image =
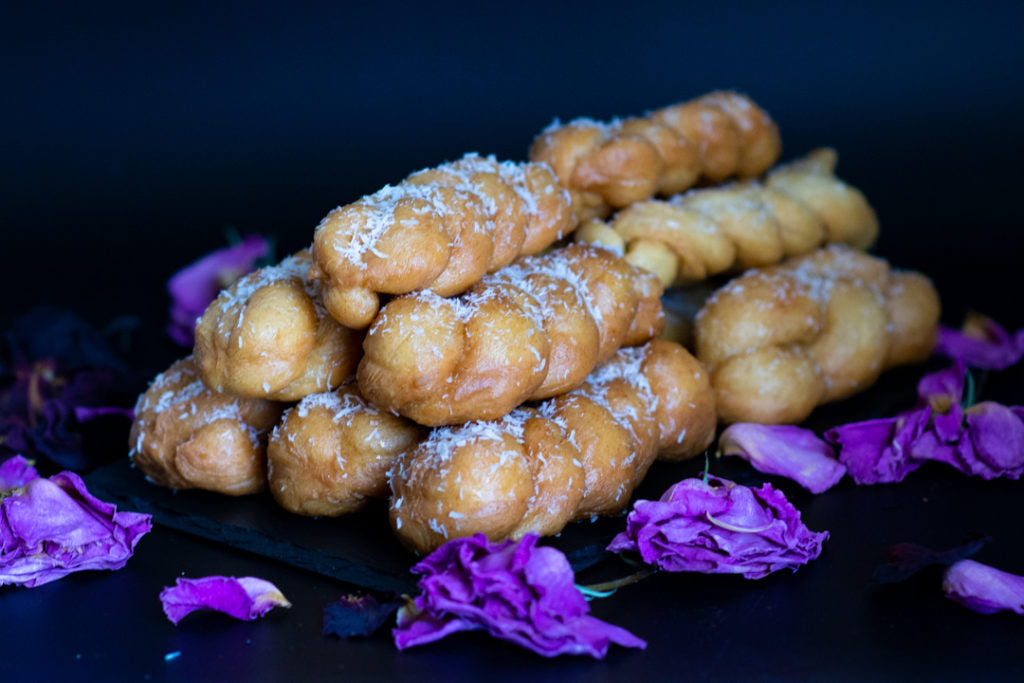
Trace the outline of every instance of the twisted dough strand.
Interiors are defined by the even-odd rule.
[[[401,452],[416,445],[425,435],[425,430],[414,423],[371,404],[360,396],[353,382],[339,387],[336,391],[310,395],[288,410],[271,434],[267,448],[268,481],[271,494],[282,507],[294,513],[312,516],[337,516],[360,510],[373,498],[385,498],[388,494],[387,473]]]
[[[573,212],[580,220],[605,216],[610,210],[648,199],[656,194],[669,195],[689,189],[702,177],[712,182],[719,182],[730,176],[753,177],[761,174],[779,158],[781,143],[777,127],[770,117],[746,96],[731,91],[719,91],[653,112],[646,116],[604,123],[588,119],[577,119],[563,125],[557,121],[534,140],[530,153],[531,160],[548,163],[562,184],[571,191]]]
[[[427,291],[391,300],[382,310],[365,338],[364,355],[357,372],[360,390],[367,399],[425,425],[434,426],[501,417],[526,400],[545,398],[577,387],[597,364],[609,358],[620,346],[639,344],[660,332],[664,323],[660,300],[662,289],[654,276],[639,270],[606,250],[584,245],[572,245],[541,256],[528,257],[486,278],[461,297],[445,299]]]
[[[498,162],[493,158],[470,154],[457,161],[415,173],[396,186],[388,186],[349,205],[335,208],[320,223],[314,236],[311,276],[324,281],[324,305],[341,324],[359,330],[369,325],[379,309],[379,293],[401,294],[427,289],[446,297],[462,292],[487,273],[498,269],[522,254],[537,253],[575,228],[567,196],[545,164]]]
[[[609,225],[593,218],[578,229],[576,240],[603,245],[625,254],[626,259],[637,266],[657,273],[665,286],[692,284],[724,271],[768,266],[788,257],[809,253],[824,243],[845,243],[865,250],[878,235],[878,219],[861,192],[834,176],[837,156],[833,149],[818,149],[801,159],[770,171],[764,182],[749,181],[718,188],[693,190],[665,201],[651,200],[637,203],[617,213]]]
[[[234,495],[250,494],[263,490],[266,485],[265,447],[266,434],[281,415],[283,404],[261,399],[235,397],[209,390],[202,382],[192,356],[176,362],[156,378],[137,400],[129,439],[131,460],[154,483],[174,489],[199,488]]]
[[[887,262],[843,245],[834,245],[770,268],[750,270],[714,293],[696,317],[696,355],[710,367],[720,419],[725,422],[794,423],[804,420],[817,405],[844,398],[871,385],[885,368],[926,360],[934,346],[939,315],[939,299],[928,278],[916,272],[891,270]]]
[[[500,420],[436,429],[417,448],[401,454],[391,472],[390,521],[400,540],[417,552],[426,553],[448,539],[482,532],[494,541],[534,531],[543,535],[557,534],[571,520],[615,513],[623,509],[657,454],[670,459],[683,459],[704,450],[714,437],[715,413],[713,398],[704,368],[679,345],[656,339],[643,347],[620,350],[612,361],[598,369],[582,387],[533,407],[519,409]]]
[[[196,326],[194,356],[204,382],[211,389],[245,397],[292,401],[309,394],[333,389],[353,373],[361,355],[362,333],[340,326],[328,313],[321,302],[319,283],[306,277],[312,260],[308,250],[303,250],[275,265],[248,274],[223,292],[209,305]]]

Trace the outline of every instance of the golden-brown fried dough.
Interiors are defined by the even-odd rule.
[[[328,314],[321,301],[319,283],[306,277],[312,261],[307,249],[273,266],[260,269],[244,277],[223,292],[210,305],[196,325],[194,356],[204,381],[210,388],[239,396],[285,401],[297,400],[308,394],[331,390],[351,376],[361,355],[362,333],[341,326]]]
[[[382,310],[365,338],[363,359],[357,372],[361,394],[371,401],[428,426],[456,424],[476,419],[499,419],[524,401],[550,397],[577,387],[597,364],[609,358],[620,346],[638,344],[660,333],[664,322],[659,299],[662,290],[655,277],[636,268],[606,250],[585,245],[572,245],[543,255],[524,258],[485,279],[460,298],[444,299],[428,291],[393,299]]]
[[[269,490],[280,505],[291,512],[313,516],[337,516],[358,510],[374,497],[386,497],[390,490],[387,484],[387,473],[400,452],[412,447],[422,439],[425,431],[416,424],[376,407],[360,397],[354,384],[345,384],[336,391],[307,396],[296,406],[288,410],[280,424],[274,428],[267,447]]]
[[[207,389],[200,379],[192,357],[175,362],[167,371],[158,376],[138,400],[130,433],[131,459],[154,483],[175,489],[198,488],[234,495],[242,495],[262,491],[266,484],[265,448],[267,432],[280,416],[285,405],[267,400],[232,397]]]
[[[531,160],[545,162],[553,169],[560,183],[571,191],[573,212],[581,220],[605,216],[610,210],[648,199],[656,194],[671,195],[691,188],[701,177],[716,183],[734,175],[744,178],[760,175],[779,158],[781,143],[777,127],[770,117],[747,97],[734,92],[719,91],[653,112],[644,117],[603,123],[589,119],[577,119],[563,125],[557,121],[534,140],[530,153]]]
[[[819,404],[844,398],[872,384],[884,369],[899,364],[919,362],[927,358],[935,342],[939,313],[939,299],[929,280],[918,273],[891,271],[888,262],[845,246],[834,245],[773,267],[746,272],[715,293],[698,314],[695,331],[697,356],[711,368],[720,420],[725,422],[794,423],[802,421]]]
[[[426,289],[447,297],[463,292],[489,272],[497,270],[519,256],[537,253],[575,228],[566,191],[560,187],[546,164],[502,162],[471,154],[459,160],[415,173],[396,186],[389,186],[352,204],[333,209],[317,227],[313,247],[314,265],[310,274],[324,283],[324,304],[340,323],[355,329],[367,328],[379,309],[379,294],[403,294]]]
[[[532,407],[519,409],[499,420],[437,429],[416,448],[401,454],[391,473],[390,519],[400,540],[419,554],[428,552],[448,539],[484,532],[493,541],[534,532],[544,535],[557,534],[570,520],[620,512],[659,451],[665,458],[682,459],[703,451],[713,439],[716,421],[713,395],[704,367],[677,344],[657,339],[640,348],[619,350],[614,359],[597,370],[582,387]]]
[[[763,183],[754,181],[736,183],[722,187],[693,190],[664,201],[653,200],[636,203],[615,214],[609,225],[598,219],[587,220],[576,233],[576,240],[604,245],[622,254],[634,265],[657,273],[665,286],[693,284],[720,272],[772,265],[788,257],[809,253],[824,243],[845,243],[865,250],[878,235],[878,218],[862,194],[833,175],[838,156],[833,149],[820,149],[799,160],[770,171]]]

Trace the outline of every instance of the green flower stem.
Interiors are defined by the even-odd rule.
[[[648,566],[635,573],[615,580],[584,586],[578,585],[576,586],[588,599],[608,597],[613,594],[620,588],[624,586],[636,583],[654,574],[658,570],[654,567]]]
[[[964,397],[961,406],[964,410],[975,404],[975,397],[976,387],[974,377],[970,369],[967,369],[965,373],[965,386]]]

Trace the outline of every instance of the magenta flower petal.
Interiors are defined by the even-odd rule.
[[[897,417],[877,419],[835,427],[825,433],[825,439],[839,447],[838,459],[847,467],[849,473],[858,484],[888,483],[901,481],[906,475],[920,467],[921,461],[912,457],[912,449],[927,427],[931,413],[931,408],[925,407],[906,412]]]
[[[724,456],[737,455],[748,461],[756,469],[764,473],[783,476],[793,480],[814,493],[821,493],[836,484],[846,474],[846,467],[836,460],[833,449],[812,431],[798,427],[786,425],[763,425],[751,423],[736,423],[725,429],[720,436],[719,449]]]
[[[39,477],[38,473],[29,461],[20,455],[16,455],[0,463],[0,495],[3,495],[4,491],[22,487],[30,481]]]
[[[58,579],[72,572],[93,569],[119,569],[125,565],[140,538],[151,529],[150,515],[131,512],[118,512],[114,505],[98,500],[87,491],[81,479],[72,472],[63,472],[48,479],[37,478],[27,481],[22,490],[0,500],[0,585],[17,584],[33,587]]]
[[[184,346],[192,346],[195,322],[219,293],[223,289],[253,269],[259,259],[267,255],[270,245],[266,239],[258,235],[248,235],[237,244],[214,251],[180,270],[171,277],[166,286],[172,300],[168,333],[176,342]]]
[[[1024,614],[1024,577],[1008,573],[966,558],[954,564],[945,571],[943,587],[947,597],[979,613],[988,614],[1007,609],[1018,614]]]
[[[638,500],[627,518],[627,529],[613,539],[607,550],[614,552],[633,551],[639,553],[643,561],[666,571],[690,571],[706,573],[736,573],[750,579],[758,579],[780,569],[794,570],[819,556],[829,532],[813,533],[801,522],[800,514],[781,492],[766,484],[756,490],[717,477],[709,477],[707,482],[697,479],[688,479],[671,486],[659,501]]]
[[[962,442],[969,442],[970,448],[966,447],[958,451],[966,466],[965,472],[981,476],[986,479],[1001,477],[1018,479],[1024,471],[1024,422],[1014,410],[995,402],[981,402],[965,410],[966,434]]]
[[[955,330],[940,325],[935,352],[965,362],[973,367],[996,370],[1002,370],[1019,362],[1024,355],[1024,328],[1012,335],[990,318],[976,314],[969,314],[962,330]]]
[[[88,406],[75,406],[73,412],[76,420],[80,423],[87,422],[99,418],[114,415],[123,417],[129,420],[134,420],[134,410],[130,408],[125,408],[105,406],[92,407]]]
[[[612,642],[627,647],[645,648],[646,643],[629,632],[590,616],[588,602],[574,585],[574,576],[566,557],[555,548],[535,546],[539,536],[530,533],[521,540],[492,544],[481,534],[472,537],[452,540],[440,547],[415,566],[412,571],[421,575],[419,586],[422,592],[411,607],[400,608],[397,627],[393,631],[396,647],[403,649],[431,642],[462,630],[487,630],[492,636],[516,643],[546,657],[564,654],[584,654],[603,659]]]
[[[174,587],[164,587],[159,596],[168,619],[176,625],[187,615],[198,610],[215,610],[241,620],[253,620],[262,616],[275,607],[291,607],[291,604],[273,583],[256,577],[207,576],[198,579],[178,578]]]

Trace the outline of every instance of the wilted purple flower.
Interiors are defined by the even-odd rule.
[[[647,643],[628,632],[590,616],[588,602],[574,584],[574,576],[568,561],[560,551],[550,547],[536,547],[538,535],[529,533],[520,540],[491,544],[482,533],[472,537],[456,539],[443,545],[413,567],[412,571],[421,575],[419,586],[422,591],[413,604],[399,609],[398,626],[393,632],[396,646],[401,649],[432,642],[457,631],[486,629],[492,636],[518,644],[546,657],[564,654],[584,654],[603,659],[611,642],[627,647],[645,648]]]
[[[666,571],[690,571],[706,573],[736,573],[750,579],[761,578],[774,571],[787,568],[793,570],[819,556],[829,532],[813,533],[801,522],[800,514],[780,492],[767,483],[757,490],[715,477],[709,477],[707,482],[695,478],[683,480],[669,488],[659,501],[638,500],[628,516],[626,531],[617,535],[608,547],[611,552],[638,551],[644,561]]]
[[[21,487],[0,492],[0,585],[17,584],[33,587],[58,579],[72,572],[93,569],[119,569],[125,565],[140,538],[151,529],[150,515],[131,512],[118,512],[114,505],[99,500],[88,492],[82,480],[73,472],[63,472],[50,478],[28,478]],[[23,470],[23,475],[29,477],[31,473]]]
[[[83,453],[76,414],[84,409],[83,415],[109,407],[115,393],[130,396],[137,388],[127,386],[128,371],[110,350],[103,336],[73,313],[42,306],[18,320],[5,336],[0,354],[0,461],[17,453],[36,459],[47,459],[66,469],[80,470],[90,465]]]
[[[191,346],[194,341],[194,327],[197,319],[222,290],[255,268],[258,260],[269,254],[270,243],[260,235],[248,235],[238,243],[212,252],[178,271],[168,281],[167,288],[172,300],[170,311],[170,322],[166,331],[173,340],[183,346]]]
[[[788,425],[764,425],[752,423],[735,423],[725,429],[719,437],[719,449],[724,456],[737,455],[750,462],[753,467],[762,472],[790,478],[814,493],[821,493],[836,484],[846,474],[846,468],[836,460],[833,449],[810,430]]]
[[[996,370],[1002,370],[1019,362],[1024,355],[1024,329],[1019,330],[1012,335],[992,319],[976,313],[969,313],[962,329],[957,331],[940,325],[935,352],[955,359],[962,360],[973,367]]]
[[[839,447],[838,457],[857,484],[868,484],[898,482],[921,465],[921,460],[912,457],[911,450],[927,427],[931,416],[931,408],[925,407],[905,412],[897,417],[876,419],[838,426],[825,432],[825,439]]]
[[[291,607],[291,604],[273,583],[256,577],[207,576],[198,579],[178,578],[174,587],[164,587],[159,596],[167,618],[176,625],[186,616],[194,611],[207,609],[221,612],[241,620],[254,620],[277,606]]]
[[[943,587],[947,597],[979,613],[989,614],[1003,610],[1008,610],[1024,615],[1024,577],[1005,572],[972,560],[965,559],[954,564],[947,569],[944,576]]]
[[[16,455],[0,464],[0,496],[4,496],[5,491],[22,487],[30,481],[39,477],[38,473],[29,461],[20,455]]]

